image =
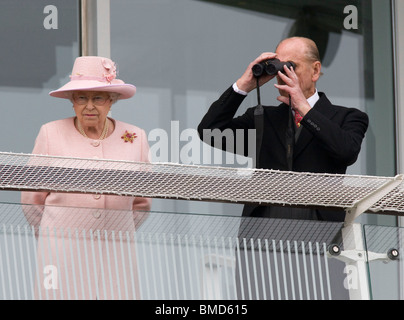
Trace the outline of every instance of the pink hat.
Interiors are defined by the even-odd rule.
[[[63,98],[69,98],[69,92],[78,90],[89,91],[103,91],[112,92],[120,94],[118,99],[126,99],[132,97],[136,91],[136,86],[129,84],[125,84],[122,80],[116,79],[116,66],[114,62],[107,58],[95,56],[84,56],[76,58],[70,78],[72,79],[66,84],[57,90],[49,92],[49,94],[54,97]]]

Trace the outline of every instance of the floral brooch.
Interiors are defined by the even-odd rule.
[[[125,143],[129,142],[133,143],[133,140],[137,137],[135,133],[131,133],[126,130],[125,129],[125,133],[121,136],[121,139],[123,139]]]

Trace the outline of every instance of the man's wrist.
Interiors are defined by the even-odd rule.
[[[302,103],[302,104],[299,108],[295,108],[295,111],[299,112],[299,113],[303,118],[311,109],[311,108],[309,104],[310,103]]]
[[[236,81],[233,85],[233,90],[238,93],[245,96],[248,94],[246,91],[242,90],[238,87]]]

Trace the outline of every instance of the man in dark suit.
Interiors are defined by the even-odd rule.
[[[278,106],[264,106],[261,147],[257,150],[259,157],[257,161],[259,168],[306,172],[344,174],[348,166],[356,162],[368,124],[368,118],[366,114],[356,109],[333,105],[327,98],[325,94],[317,91],[316,84],[321,74],[321,64],[316,44],[310,39],[299,37],[284,39],[278,46],[275,53],[263,53],[248,66],[244,74],[214,102],[198,126],[198,132],[203,141],[214,147],[214,139],[203,139],[205,130],[218,129],[222,131],[227,129],[236,130],[243,128],[246,136],[249,129],[256,129],[255,107],[250,108],[241,116],[235,118],[235,113],[248,93],[257,87],[257,79],[252,72],[252,66],[266,60],[276,58],[284,62],[291,61],[296,65],[290,69],[286,67],[276,75],[263,74],[259,79],[259,87],[276,77],[278,81],[275,85],[281,95],[277,99],[282,103]],[[336,221],[344,221],[345,213],[341,211],[266,206],[245,206],[243,216]],[[295,124],[293,119],[295,115],[301,116],[300,124]],[[226,150],[226,146],[223,142],[221,148]],[[247,135],[243,141],[248,142]],[[249,150],[246,145],[243,150]]]

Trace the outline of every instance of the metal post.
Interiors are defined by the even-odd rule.
[[[343,242],[345,254],[343,259],[346,264],[344,271],[346,275],[344,282],[345,288],[349,290],[349,295],[351,300],[370,300],[370,289],[368,280],[367,257],[364,245],[362,229],[360,224],[350,224],[342,229]]]
[[[81,0],[81,55],[85,56],[94,55],[106,57],[110,58],[110,0],[96,1],[98,0]]]

